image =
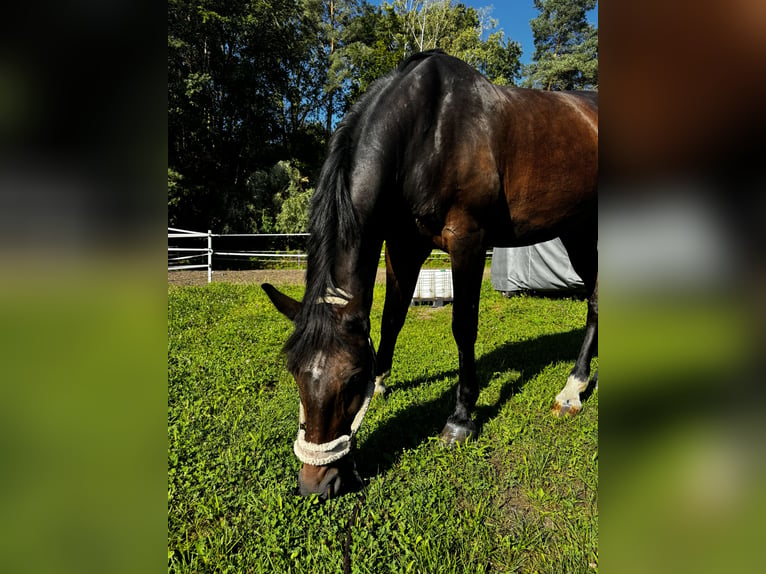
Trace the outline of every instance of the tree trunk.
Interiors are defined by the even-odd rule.
[[[335,11],[335,0],[329,0],[329,20],[330,24],[329,51],[328,65],[331,65],[333,56],[335,51],[335,21],[334,17]],[[334,88],[331,87],[328,92],[328,96],[326,116],[326,127],[327,137],[329,138],[332,133],[332,120],[334,113]]]

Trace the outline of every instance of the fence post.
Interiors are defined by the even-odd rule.
[[[212,246],[212,234],[211,230],[208,230],[208,246],[207,244],[208,249],[207,268],[207,279],[208,285],[212,280],[212,257],[213,253]]]

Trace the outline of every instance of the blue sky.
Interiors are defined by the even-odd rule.
[[[523,51],[521,61],[525,64],[530,63],[534,50],[534,44],[529,21],[539,15],[532,0],[498,0],[494,1],[472,0],[462,0],[463,4],[477,8],[492,7],[491,16],[498,21],[498,27],[504,31],[506,37],[521,43]],[[587,14],[589,22],[598,25],[598,13],[596,8]]]
[[[534,44],[529,21],[538,15],[532,0],[457,0],[468,6],[472,6],[476,8],[491,7],[490,15],[498,21],[498,28],[502,29],[507,37],[521,44],[523,51],[521,60],[524,65],[530,63],[534,50]],[[588,13],[588,21],[598,26],[598,17],[597,8]],[[378,0],[375,4],[380,4],[382,0]]]

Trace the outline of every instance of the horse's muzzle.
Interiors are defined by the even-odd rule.
[[[304,464],[298,474],[298,483],[301,496],[309,496],[313,494],[318,494],[324,500],[337,497],[343,494],[357,490],[362,487],[362,481],[355,469],[355,464],[350,455],[333,464],[325,466],[316,466],[308,464]]]

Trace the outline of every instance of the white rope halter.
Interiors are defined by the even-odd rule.
[[[319,444],[310,442],[305,439],[305,415],[302,403],[300,405],[299,421],[300,420],[298,434],[293,449],[295,454],[301,462],[316,466],[324,466],[342,458],[350,452],[353,446],[353,439],[361,425],[374,393],[375,382],[371,380],[366,390],[362,405],[352,421],[350,433],[341,436],[331,441]]]
[[[305,439],[305,426],[306,420],[302,401],[299,408],[299,428],[293,449],[296,456],[302,463],[318,466],[327,465],[344,457],[352,450],[354,437],[359,429],[368,409],[375,390],[375,378],[369,380],[362,403],[351,424],[350,433],[341,436],[331,441],[319,444],[310,442]],[[326,294],[317,300],[317,304],[323,303],[341,306],[347,305],[353,296],[341,289],[328,288]],[[374,348],[370,338],[369,345],[374,355]]]

